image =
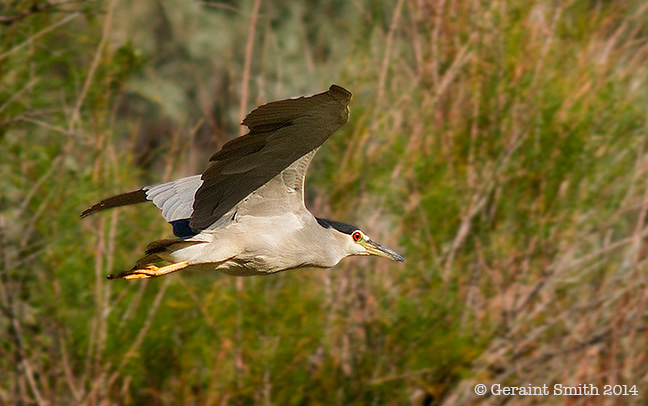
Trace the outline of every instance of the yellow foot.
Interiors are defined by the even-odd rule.
[[[178,271],[185,268],[189,265],[186,261],[171,264],[160,268],[154,265],[149,265],[145,267],[133,269],[118,274],[110,275],[106,279],[142,279],[161,276]]]

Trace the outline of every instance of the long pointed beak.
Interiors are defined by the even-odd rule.
[[[362,243],[367,253],[367,254],[374,255],[381,257],[387,258],[394,261],[403,262],[406,260],[403,257],[394,251],[377,242],[370,239],[363,243]]]

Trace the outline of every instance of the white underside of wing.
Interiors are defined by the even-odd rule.
[[[156,185],[144,187],[148,200],[152,201],[162,212],[162,216],[169,222],[177,220],[190,218],[193,211],[193,205],[195,193],[202,184],[201,175],[195,175]]]

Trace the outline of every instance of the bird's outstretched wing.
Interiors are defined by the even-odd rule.
[[[193,205],[195,193],[202,184],[201,175],[195,175],[163,183],[144,187],[137,190],[109,197],[93,205],[81,214],[82,219],[97,212],[112,208],[151,201],[162,211],[162,215],[173,227],[174,234],[179,237],[189,237],[197,234],[189,226],[189,219],[193,211]]]
[[[196,234],[204,229],[221,227],[227,224],[233,211],[258,215],[271,215],[273,210],[290,210],[303,203],[304,179],[309,163],[319,147],[348,120],[348,105],[352,94],[340,86],[332,85],[328,91],[311,96],[277,101],[263,105],[252,111],[241,123],[250,129],[249,133],[225,144],[222,149],[211,157],[209,165],[203,174],[151,186],[105,199],[84,211],[81,218],[109,208],[151,201],[161,210],[164,218],[173,225],[175,234],[180,237],[186,237]]]
[[[308,164],[314,153],[334,132],[348,121],[348,105],[352,94],[340,86],[332,85],[328,91],[308,97],[283,100],[262,105],[250,113],[241,123],[250,129],[249,133],[225,144],[222,149],[211,157],[209,165],[202,176],[202,184],[196,193],[189,225],[193,231],[206,229],[220,223],[219,220],[253,192],[265,185],[264,194],[278,197],[292,192],[289,187],[282,186],[286,182],[273,182],[267,185],[274,177],[288,169],[287,173],[280,178],[292,177],[303,190],[303,180]],[[303,202],[303,191],[300,189],[299,200]],[[283,207],[283,211],[294,209],[289,207]]]

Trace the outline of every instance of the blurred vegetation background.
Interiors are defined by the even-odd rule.
[[[342,0],[304,2],[180,0],[13,0],[0,3],[0,405],[315,405],[604,404],[641,404],[648,395],[647,265],[648,209],[648,3],[643,1],[597,0],[564,1]],[[323,91],[333,82],[352,90],[351,121],[321,149],[309,172],[307,204],[316,215],[355,224],[408,258],[404,265],[363,258],[348,259],[336,268],[240,279],[223,275],[187,273],[146,281],[105,281],[105,275],[131,267],[149,241],[172,235],[152,204],[117,210],[79,221],[79,212],[104,196],[203,171],[207,158],[229,139],[239,135],[241,118],[259,103]],[[636,385],[638,396],[477,397],[472,389],[476,383],[511,385]]]

